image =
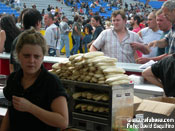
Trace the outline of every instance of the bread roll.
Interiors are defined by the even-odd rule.
[[[103,52],[97,51],[93,51],[95,52],[91,52],[85,53],[83,57],[86,59],[92,58],[98,56],[103,56],[105,54]]]
[[[113,86],[116,85],[123,84],[127,84],[131,81],[129,80],[120,80],[116,81],[109,83],[109,85]]]
[[[76,92],[78,93],[75,93],[72,95],[73,99],[76,99],[82,96],[82,93],[80,92]]]
[[[129,77],[126,75],[121,75],[123,74],[116,76],[108,78],[107,80],[106,78],[106,82],[109,83],[116,81],[125,80],[129,80]]]
[[[87,109],[88,111],[92,111],[94,107],[93,105],[88,105]]]

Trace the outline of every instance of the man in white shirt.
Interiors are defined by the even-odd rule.
[[[148,27],[141,29],[138,33],[142,38],[145,44],[146,42],[147,44],[155,40],[160,40],[163,33],[159,28],[156,21],[156,11],[151,12],[148,16]],[[151,51],[148,55],[144,55],[141,57],[153,57],[157,56],[157,47],[153,47],[152,46]]]
[[[54,17],[50,12],[49,14],[45,14],[44,17],[44,22],[47,27],[45,34],[45,38],[48,45],[48,55],[51,56],[59,56],[60,52],[59,54],[60,50],[60,31],[59,27],[54,24]]]
[[[107,29],[101,32],[100,34],[90,47],[90,51],[91,51],[101,50],[107,56],[113,57],[118,59],[119,62],[131,63],[135,63],[135,58],[137,55],[136,50],[140,50],[142,53],[147,54],[149,53],[149,48],[143,44],[139,44],[139,43],[144,43],[137,33],[130,31],[126,29],[126,23],[127,19],[124,11],[122,10],[117,10],[113,12],[111,17],[112,19],[112,23],[114,26],[115,27],[111,29]],[[135,45],[132,45],[133,42]],[[136,44],[138,46],[135,46]]]

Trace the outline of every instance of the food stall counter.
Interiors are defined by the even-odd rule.
[[[117,62],[116,66],[117,64],[117,67],[123,68],[126,72],[126,74],[130,75],[131,74],[141,75],[141,74],[143,70],[143,69],[138,68],[143,64],[129,63],[127,63]]]
[[[0,74],[3,75],[9,75],[10,73],[9,68],[9,64],[10,54],[8,53],[0,53]],[[50,68],[51,70],[52,65],[55,63],[63,61],[68,58],[59,57],[45,56],[44,57],[44,64],[45,68],[49,70]]]

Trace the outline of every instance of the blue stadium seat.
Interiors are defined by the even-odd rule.
[[[162,5],[164,2],[158,1],[151,1],[150,0],[149,5],[156,9],[160,9]]]

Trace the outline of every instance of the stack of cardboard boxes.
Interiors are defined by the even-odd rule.
[[[135,97],[134,100],[134,113],[136,117],[138,113],[139,114],[143,114],[143,121],[140,122],[142,123],[139,128],[140,129],[146,131],[175,131],[175,98],[167,97],[156,97],[145,99],[141,99],[137,97]]]

